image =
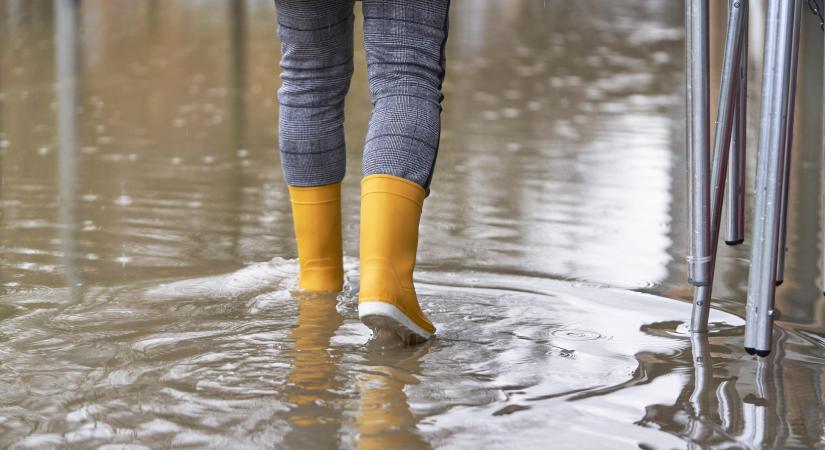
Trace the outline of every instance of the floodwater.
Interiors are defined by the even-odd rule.
[[[778,291],[777,351],[763,361],[742,351],[744,306],[750,244],[720,250],[711,331],[706,337],[687,333],[692,291],[686,283],[686,196],[683,84],[683,6],[669,0],[454,1],[451,19],[443,138],[432,193],[425,206],[416,280],[424,307],[440,330],[433,341],[413,348],[373,339],[357,318],[359,152],[370,113],[362,51],[346,108],[350,172],[344,187],[346,289],[340,296],[306,295],[296,291],[297,268],[288,199],[277,155],[277,42],[272,1],[60,1],[0,0],[0,447],[441,448],[822,448],[825,444],[825,310],[820,277],[820,132],[822,35],[812,17],[805,17],[785,284]],[[752,1],[750,137],[757,119],[764,5]],[[720,58],[725,11],[713,10],[714,60]],[[752,177],[755,143],[750,139],[749,169]]]

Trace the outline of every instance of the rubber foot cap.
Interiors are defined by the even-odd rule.
[[[747,347],[745,347],[745,351],[750,355],[756,355],[757,351],[753,348]]]
[[[744,242],[744,238],[741,239],[733,241],[725,241],[725,244],[729,246],[733,246],[741,244]]]
[[[776,286],[781,286],[783,284],[784,280],[777,280],[776,282]]]
[[[757,350],[756,353],[757,356],[764,358],[768,356],[771,352],[770,350]]]

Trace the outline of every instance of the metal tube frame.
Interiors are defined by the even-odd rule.
[[[738,103],[741,58],[742,36],[748,7],[746,2],[739,0],[730,0],[719,100],[714,139],[711,192],[711,210],[709,268],[709,277],[706,283],[695,288],[691,325],[691,332],[706,332],[709,312],[716,252],[718,244],[730,146],[734,123],[734,113]]]
[[[747,0],[745,0],[744,23],[741,35],[742,43],[741,42],[738,88],[737,94],[733,132],[731,140],[728,176],[727,203],[727,231],[725,243],[731,246],[742,244],[745,238],[745,204],[747,121],[748,63],[748,42],[749,10]]]
[[[730,0],[728,26],[714,139],[711,184],[707,183],[709,153],[706,129],[708,41],[707,0],[688,0],[687,9],[688,48],[686,61],[688,106],[688,130],[690,194],[689,211],[691,231],[690,240],[689,281],[696,286],[691,325],[692,332],[706,332],[726,180],[729,175],[728,200],[727,244],[736,245],[744,240],[744,192],[746,137],[748,0]],[[746,310],[745,348],[748,353],[764,357],[771,352],[773,321],[779,316],[774,307],[776,286],[783,281],[797,72],[802,6],[802,0],[769,0],[765,43],[759,142],[757,154],[756,197],[754,216],[754,244],[752,249]],[[823,283],[825,283],[825,250],[823,256]],[[823,192],[823,211],[825,211],[825,192]],[[825,149],[825,128],[822,142]]]
[[[765,357],[770,353],[773,321],[775,316],[774,305],[781,201],[785,136],[787,132],[787,114],[789,105],[790,75],[794,23],[802,18],[795,12],[801,0],[769,0],[768,7],[762,94],[763,105],[761,113],[758,158],[754,233],[746,310],[745,348],[748,353]]]
[[[784,136],[784,146],[782,180],[782,187],[780,212],[779,235],[777,245],[777,265],[776,286],[780,286],[784,280],[784,274],[787,234],[788,202],[789,196],[793,135],[795,119],[795,101],[797,86],[797,81],[802,4],[797,0],[795,4],[791,49],[791,55],[789,87],[787,113],[787,124]]]
[[[686,99],[687,130],[689,193],[689,214],[690,231],[689,235],[688,280],[692,285],[701,286],[708,284],[710,276],[710,188],[708,184],[710,176],[709,100],[709,0],[686,0],[686,7]]]

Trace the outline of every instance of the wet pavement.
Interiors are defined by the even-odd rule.
[[[277,155],[277,41],[272,1],[78,1],[56,9],[51,1],[0,0],[0,447],[416,448],[822,448],[825,443],[825,304],[820,280],[821,81],[822,36],[813,17],[805,17],[791,191],[786,281],[776,295],[782,315],[775,333],[777,351],[763,361],[742,351],[752,198],[749,194],[746,244],[721,248],[709,335],[687,333],[692,292],[686,281],[686,194],[683,80],[683,7],[666,0],[452,2],[441,148],[431,194],[425,205],[416,280],[423,306],[440,330],[435,340],[413,348],[375,339],[357,319],[359,157],[370,113],[363,50],[356,54],[356,71],[347,104],[348,176],[344,186],[346,289],[340,296],[297,293],[297,265],[287,193]],[[752,2],[749,183],[752,192],[764,4]],[[726,11],[713,10],[713,36],[720,38]],[[712,52],[718,62],[722,45],[715,42]]]

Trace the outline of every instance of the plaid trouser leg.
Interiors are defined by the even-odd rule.
[[[369,82],[374,110],[370,121],[363,161],[364,175],[387,174],[405,178],[429,189],[440,139],[441,87],[444,75],[444,51],[447,35],[449,0],[363,0],[365,27],[364,35],[367,58]]]
[[[316,186],[339,182],[344,178],[346,156],[344,134],[344,100],[348,91],[353,68],[353,0],[276,0],[278,16],[278,32],[281,42],[281,70],[282,85],[278,92],[280,107],[279,115],[281,160],[286,182],[293,186]]]
[[[365,34],[369,81],[374,110],[370,122],[364,154],[364,175],[389,174],[408,179],[428,188],[432,177],[440,136],[441,86],[444,75],[444,48],[447,36],[448,0],[364,0]],[[343,125],[344,101],[352,74],[352,0],[278,0],[279,35],[282,43],[282,86],[279,91],[280,109],[280,144],[283,168],[287,183],[294,186],[315,186],[342,181],[345,169],[345,150]]]

